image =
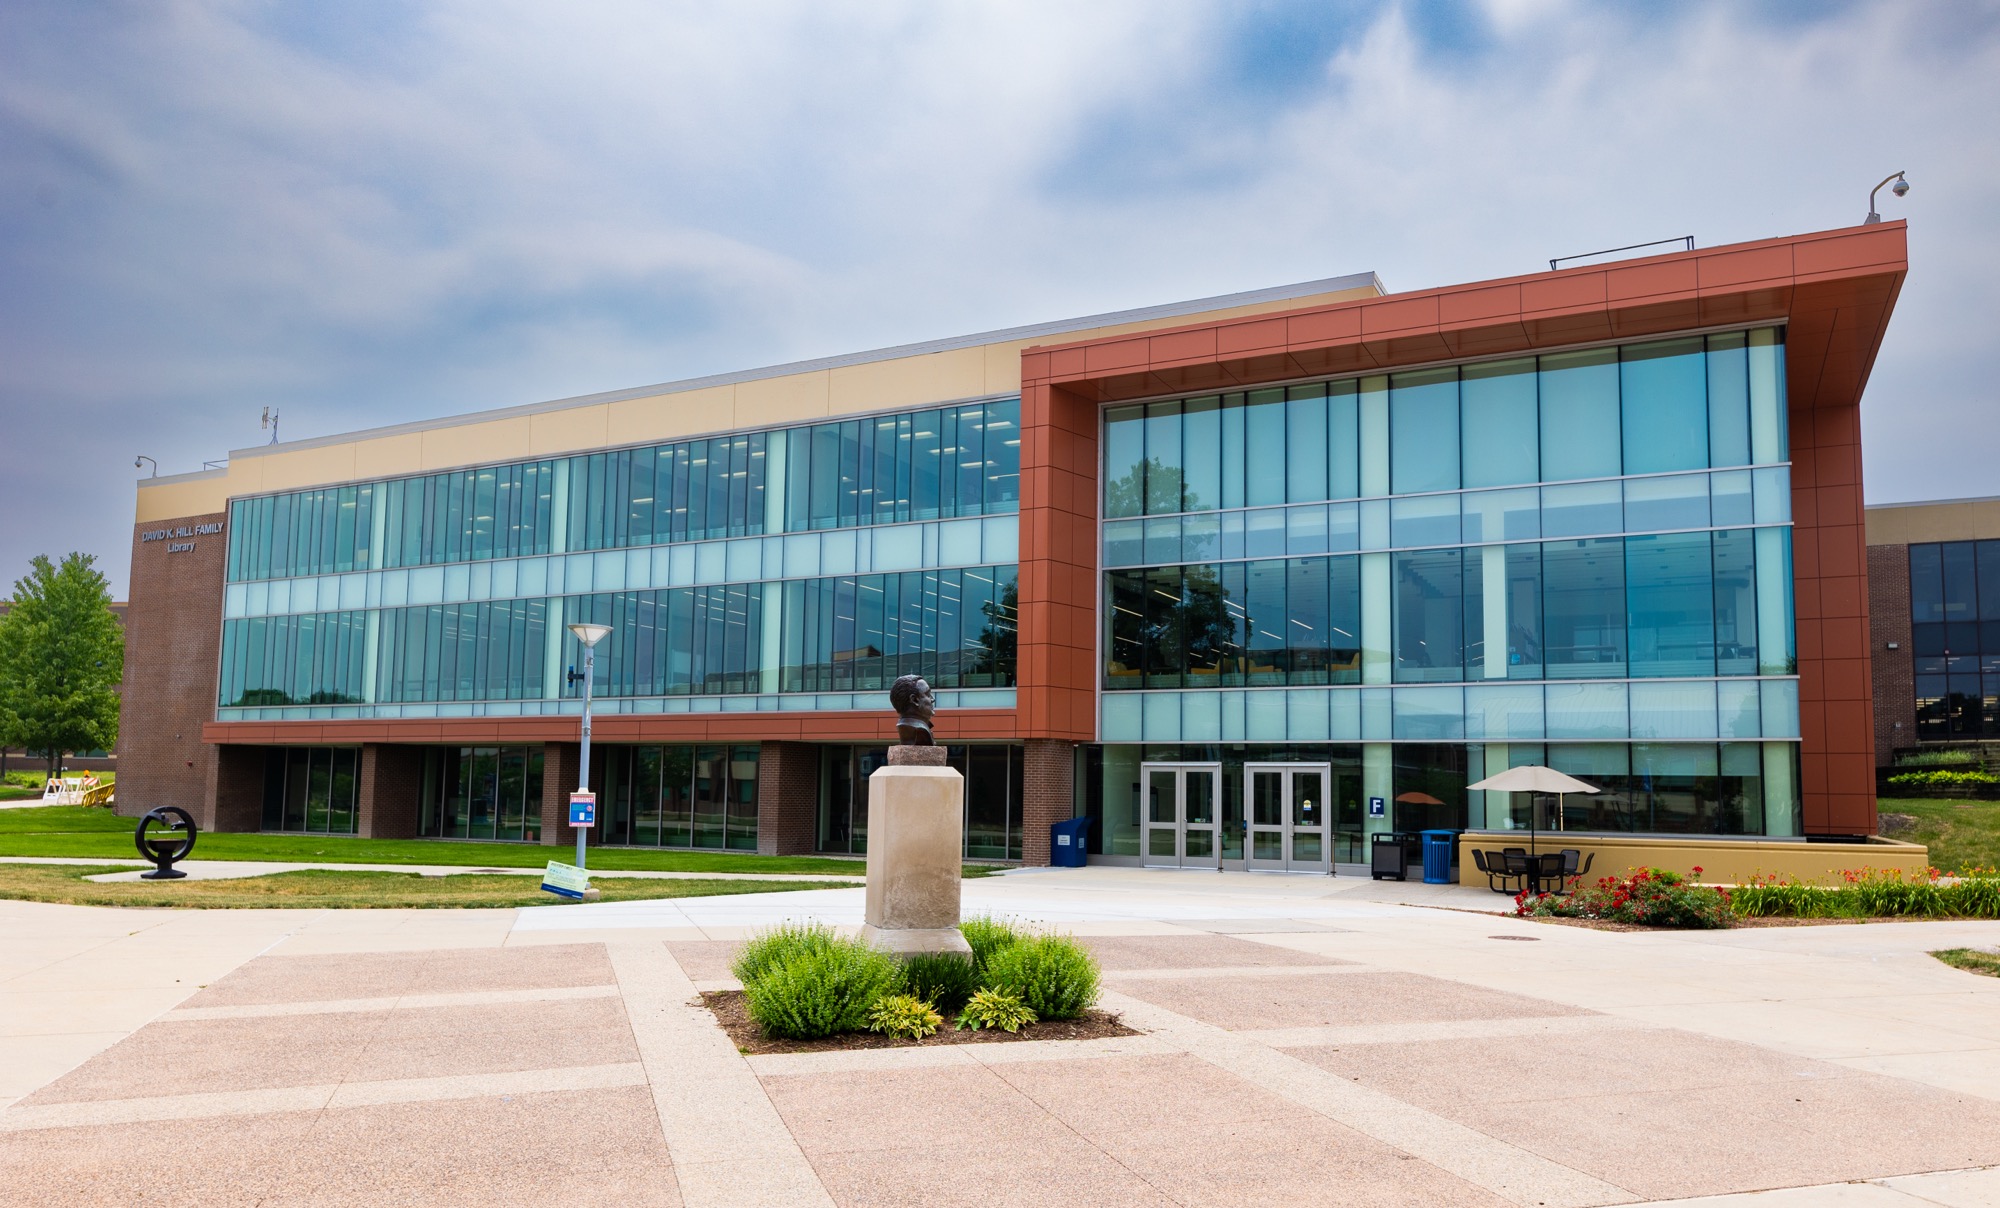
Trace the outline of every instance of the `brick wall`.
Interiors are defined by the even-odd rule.
[[[760,744],[757,789],[759,854],[771,855],[810,854],[816,850],[820,752],[813,744],[769,741]]]
[[[1075,759],[1073,743],[1055,739],[1027,739],[1024,744],[1023,860],[1026,865],[1046,865],[1051,862],[1050,827],[1055,823],[1072,817],[1074,812],[1073,784]]]
[[[1907,544],[1869,546],[1867,551],[1869,584],[1871,657],[1873,678],[1875,762],[1878,768],[1890,765],[1895,748],[1916,745],[1916,729],[1910,593]],[[1887,649],[1892,642],[1898,649]]]
[[[423,749],[419,747],[367,743],[361,748],[357,808],[357,834],[362,837],[403,839],[417,837],[422,787]]]
[[[541,844],[546,845],[574,845],[576,833],[568,824],[570,794],[577,789],[581,763],[580,745],[572,743],[549,743],[544,746],[544,768],[542,806]]]
[[[207,747],[207,774],[196,801],[188,807],[202,829],[229,832],[256,832],[262,829],[262,809],[269,747],[224,745]]]
[[[145,532],[223,522],[224,514],[214,513],[134,526],[119,737],[117,809],[131,816],[159,806],[176,805],[203,819],[209,786],[218,774],[214,749],[202,743],[202,724],[214,718],[227,534],[145,541]],[[247,829],[257,830],[258,812],[252,811]],[[193,548],[170,553],[169,547],[191,544]],[[261,763],[255,792],[261,793]]]

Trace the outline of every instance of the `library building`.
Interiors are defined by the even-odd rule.
[[[1370,273],[233,451],[223,467],[138,483],[119,776],[122,810],[181,805],[209,829],[568,844],[567,794],[578,786],[582,651],[569,626],[597,623],[591,779],[600,803],[592,843],[790,854],[866,851],[869,781],[896,729],[886,690],[900,674],[921,673],[937,691],[937,740],[964,776],[966,858],[1049,864],[1054,824],[1077,818],[1091,863],[1364,875],[1372,836],[1421,828],[1798,845],[1874,834],[1877,740],[1869,588],[1859,403],[1907,268],[1904,223],[1893,222],[1393,294]],[[1931,525],[1900,542],[1913,712],[1907,742],[1994,724],[1987,549]],[[1470,784],[1539,763],[1599,786],[1555,809]]]

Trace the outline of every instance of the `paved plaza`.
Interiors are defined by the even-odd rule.
[[[1095,869],[1035,871],[964,883],[967,909],[1050,923],[1086,939],[1105,966],[1105,1003],[1141,1034],[1106,1039],[742,1056],[694,1000],[698,990],[729,988],[728,955],[744,934],[786,918],[859,924],[860,889],[479,911],[140,911],[0,902],[0,1200],[8,1204],[286,1205],[411,1204],[847,1205],[1612,1204],[1722,1197],[1704,1204],[2000,1205],[2000,984],[1939,965],[1928,949],[2000,944],[2000,923],[1919,923],[1743,929],[1706,935],[1613,933],[1516,921],[1485,891],[1322,878]]]

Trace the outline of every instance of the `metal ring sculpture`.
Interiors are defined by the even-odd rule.
[[[198,831],[192,816],[185,809],[170,806],[151,810],[140,818],[135,834],[135,843],[140,854],[157,866],[154,871],[141,874],[142,879],[179,879],[188,875],[173,868],[173,864],[187,857],[194,847]],[[149,836],[148,827],[155,824],[165,829]]]

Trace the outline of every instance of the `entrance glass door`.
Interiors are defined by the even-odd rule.
[[[1165,764],[1143,763],[1140,774],[1146,792],[1144,863],[1150,867],[1219,867],[1220,833],[1221,768],[1219,764]]]
[[[1332,784],[1330,764],[1251,764],[1244,765],[1249,801],[1247,867],[1254,870],[1325,873],[1330,871],[1328,834],[1329,794]]]

